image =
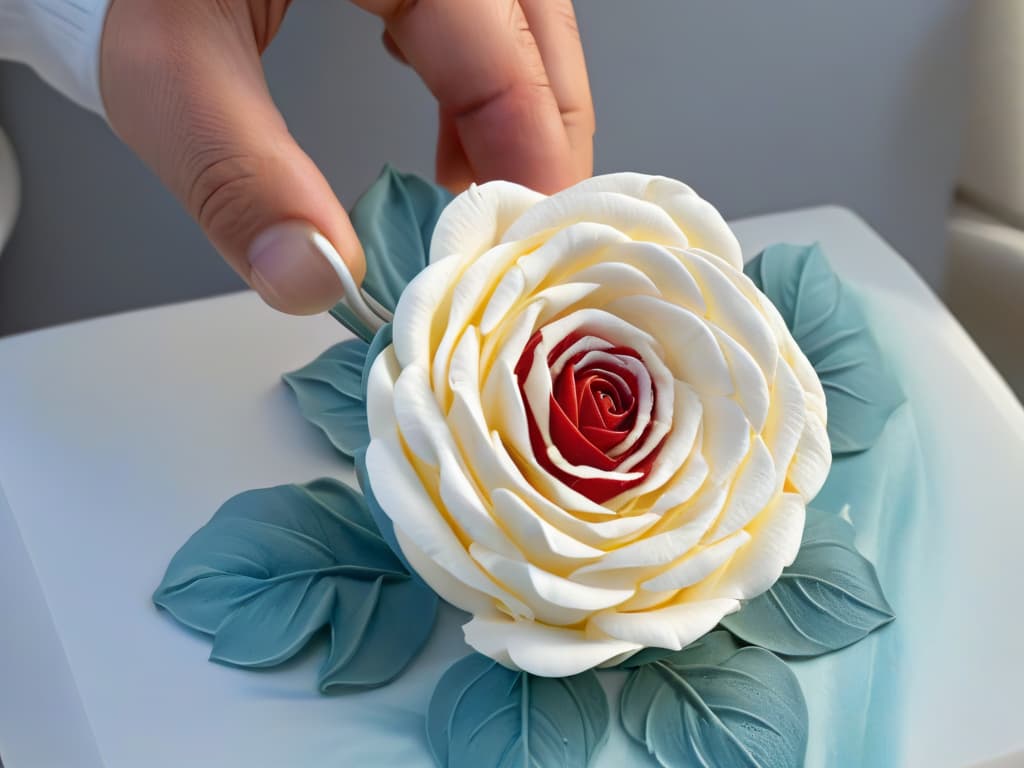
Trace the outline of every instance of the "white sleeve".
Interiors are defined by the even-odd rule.
[[[0,59],[11,59],[27,63],[45,80],[75,102],[99,114],[104,115],[99,86],[99,58],[101,37],[109,0],[0,0]]]

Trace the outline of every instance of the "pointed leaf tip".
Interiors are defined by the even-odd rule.
[[[740,611],[724,618],[720,624],[742,640],[787,656],[816,656],[842,648],[857,642],[894,619],[894,612],[886,599],[874,567],[855,547],[852,526],[841,516],[808,508],[807,523],[801,548],[794,563],[786,568],[774,586],[765,593],[746,603]]]

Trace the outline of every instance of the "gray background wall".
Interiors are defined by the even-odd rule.
[[[965,13],[969,4],[960,0],[775,0],[757,3],[737,0],[578,0],[577,11],[588,59],[598,119],[596,171],[638,170],[675,176],[690,183],[731,217],[827,202],[846,205],[860,213],[934,284],[941,278],[945,215],[958,159]],[[21,65],[0,64],[0,122],[15,144],[24,175],[22,216],[0,263],[0,335],[111,312],[230,291],[242,286],[172,199],[99,120],[66,102]],[[414,75],[391,61],[379,46],[379,23],[340,0],[304,0],[294,5],[281,34],[265,57],[269,81],[295,135],[320,165],[345,204],[351,204],[384,162],[427,175],[433,170],[434,106]]]

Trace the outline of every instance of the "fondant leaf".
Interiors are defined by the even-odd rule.
[[[820,247],[780,244],[769,247],[745,266],[744,271],[775,305],[801,348],[820,377],[826,395],[828,410],[828,430],[833,454],[838,455],[866,450],[874,444],[891,414],[905,399],[897,380],[887,368],[858,301],[832,270]]]
[[[583,768],[589,765],[607,738],[609,722],[609,707],[603,690],[594,671],[563,678],[544,678],[508,669],[479,654],[472,654],[453,664],[438,682],[430,702],[427,715],[427,735],[436,763],[442,768],[480,768],[484,766],[538,768]]]
[[[428,263],[430,242],[436,222],[453,195],[447,190],[415,175],[402,173],[386,165],[378,178],[356,203],[350,214],[353,226],[363,246],[366,258],[366,274],[362,284],[363,289],[381,305],[393,313],[403,289]],[[332,315],[368,342],[374,335],[340,302],[332,311]]]
[[[369,348],[366,342],[358,339],[351,339],[333,346],[304,367],[283,376],[284,380],[295,393],[300,410],[304,417],[322,430],[334,446],[349,459],[358,451],[369,444],[366,414],[363,375]]]
[[[647,748],[661,766],[729,766],[733,768],[779,768],[803,765],[808,735],[808,710],[797,679],[786,663],[764,648],[740,647],[728,632],[714,631],[679,652],[633,669],[623,688],[620,701],[621,721],[628,735]]]
[[[214,637],[211,660],[246,667],[272,667],[296,655],[320,629],[330,628],[330,653],[319,675],[319,688],[376,686],[392,680],[420,650],[433,626],[437,596],[407,572],[381,537],[360,495],[340,482],[324,478],[305,485],[287,485],[245,492],[228,500],[205,526],[195,533],[175,555],[152,599],[182,624]]]
[[[780,578],[771,589],[745,604],[740,611],[724,618],[722,625],[743,640],[781,654],[796,656],[815,656],[853,644],[894,619],[894,614],[885,597],[874,568],[853,546],[853,526],[837,515],[809,508],[802,544],[794,564],[784,569]]]
[[[671,656],[678,652],[671,649],[660,648],[651,646],[643,649],[616,665],[620,669],[632,669],[661,660],[666,657]]]

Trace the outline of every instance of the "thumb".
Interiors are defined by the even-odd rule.
[[[287,3],[275,0],[265,2],[188,0],[114,0],[109,10],[103,40],[101,79],[105,107],[113,129],[158,175],[192,215],[224,258],[273,308],[298,315],[325,311],[342,297],[341,281],[317,248],[318,232],[335,247],[358,282],[365,271],[363,252],[349,219],[324,177],[291,136],[267,89],[259,57],[279,25]]]

